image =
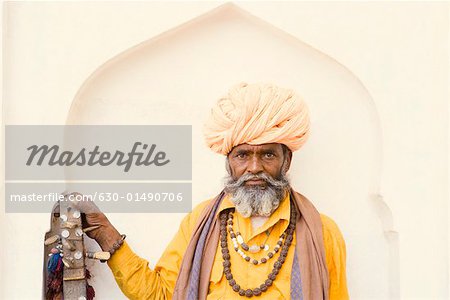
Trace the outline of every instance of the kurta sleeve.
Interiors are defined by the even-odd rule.
[[[346,248],[344,239],[336,223],[330,218],[322,214],[321,217],[323,228],[323,234],[326,256],[326,260],[329,273],[330,284],[329,289],[329,300],[344,300],[349,299],[346,276]]]
[[[178,231],[173,239],[168,246],[153,270],[149,267],[148,261],[140,257],[133,252],[126,241],[114,254],[108,262],[108,264],[118,285],[126,297],[133,300],[136,299],[142,300],[147,299],[171,299],[174,289],[179,270],[184,253],[187,247],[190,236],[190,232],[191,214],[188,214],[183,220]]]
[[[182,221],[178,231],[167,247],[153,270],[149,266],[148,261],[140,257],[134,253],[126,241],[114,254],[108,262],[108,264],[118,285],[126,297],[133,300],[136,299],[142,300],[149,299],[171,299],[172,297],[183,256],[186,250],[194,227],[198,217],[207,202],[207,200],[196,207],[193,212],[188,214]]]

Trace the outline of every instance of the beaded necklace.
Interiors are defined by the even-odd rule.
[[[275,263],[272,271],[268,276],[268,278],[258,287],[251,289],[245,289],[238,284],[233,277],[231,269],[230,253],[228,248],[227,229],[228,224],[228,229],[232,228],[233,209],[225,210],[220,213],[220,242],[223,261],[223,271],[228,282],[232,289],[241,296],[251,297],[255,296],[259,296],[263,293],[266,292],[276,278],[281,268],[285,261],[291,244],[293,239],[293,235],[295,231],[297,213],[291,201],[290,205],[291,207],[291,212],[290,221],[288,227],[282,235],[284,241],[278,241],[277,244],[278,248],[274,246],[274,253],[272,253],[272,257],[281,249],[279,257]],[[266,263],[267,259],[261,261],[253,260],[251,263],[255,264]],[[231,240],[236,239],[236,235],[234,233],[230,233]],[[242,255],[239,251],[241,251],[235,243],[235,251]],[[250,262],[250,257],[246,258],[242,257],[246,260]]]
[[[249,246],[245,243],[243,238],[240,233],[239,217],[238,219],[237,217],[237,227],[238,231],[236,233],[236,238],[241,247],[246,251],[248,251],[252,253],[257,253],[261,251],[262,250],[268,251],[270,247],[267,243],[268,240],[272,232],[274,227],[272,227],[270,231],[266,230],[266,234],[267,236],[263,244],[259,245],[253,245]]]
[[[253,259],[244,252],[245,251],[249,251],[251,249],[244,241],[238,230],[235,234],[233,228],[233,212],[229,211],[228,214],[227,227],[235,250],[243,259],[256,265],[259,264],[265,263],[273,257],[274,253],[278,252],[283,243],[284,239],[287,235],[285,233],[281,234],[279,239],[273,250],[273,251],[268,252],[266,257],[262,257],[260,261]],[[270,235],[266,238],[266,242],[260,246],[257,252],[261,249],[269,250],[270,248],[266,243]],[[240,248],[244,250],[243,252]],[[251,251],[249,252],[256,253]]]

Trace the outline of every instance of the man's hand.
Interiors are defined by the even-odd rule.
[[[71,200],[69,205],[73,208],[79,210],[82,214],[81,213],[82,220],[82,224],[84,229],[91,227],[97,227],[92,230],[85,232],[89,237],[95,240],[99,244],[103,251],[108,251],[112,248],[114,243],[121,239],[121,235],[120,234],[109,221],[107,217],[100,210],[91,199],[83,201],[74,200],[76,196],[83,197],[80,193],[75,192],[71,193],[66,193],[65,198]]]

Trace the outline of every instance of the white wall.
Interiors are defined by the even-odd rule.
[[[447,175],[448,69],[446,62],[448,50],[448,5],[416,3],[351,3],[243,2],[238,5],[328,55],[350,70],[354,75],[342,68],[344,95],[355,89],[355,99],[339,102],[346,105],[352,103],[358,106],[353,118],[357,124],[367,124],[361,129],[352,131],[356,136],[368,130],[366,146],[376,140],[381,153],[366,147],[356,159],[367,162],[370,169],[365,190],[371,194],[360,202],[347,201],[344,208],[329,201],[327,194],[317,193],[305,176],[295,184],[316,198],[319,206],[339,222],[349,245],[349,267],[350,287],[354,297],[360,299],[395,298],[399,293],[402,299],[444,299],[448,297],[448,179]],[[98,67],[118,54],[169,29],[217,7],[220,3],[205,2],[189,3],[11,3],[6,6],[5,16],[4,55],[4,124],[63,124],[68,116],[70,106],[82,84]],[[4,215],[4,234],[8,244],[2,253],[2,299],[36,299],[41,292],[41,269],[42,237],[48,226],[48,215]],[[154,263],[164,247],[164,242],[148,250],[149,241],[139,228],[148,223],[146,215],[138,216],[135,224],[124,222],[124,216],[110,215],[111,220],[124,232],[131,233],[134,249]],[[352,228],[359,219],[354,217],[350,223],[346,221],[346,210],[352,210],[357,203],[363,203],[370,220],[365,232],[370,232],[376,241],[377,251],[370,254],[371,240],[361,245],[354,243]],[[95,284],[100,287],[99,299],[118,297],[118,291],[107,270],[99,269]],[[326,120],[337,120],[324,110],[328,94],[322,93],[323,104],[311,104],[316,113],[317,132],[327,133]],[[223,86],[217,80],[203,92],[203,100],[221,94],[231,83],[232,77],[225,74]],[[74,122],[96,120],[92,109],[78,110],[74,105],[71,115]],[[315,54],[308,53],[308,47],[282,36],[289,43],[293,44],[304,63]],[[363,261],[364,251],[383,261],[387,268],[369,274],[373,257]],[[200,191],[194,174],[194,195],[198,198],[209,195],[219,188],[218,182],[213,182],[205,191]],[[324,61],[320,70],[339,72],[339,67],[328,58]],[[301,82],[284,76],[279,72],[276,77],[287,85],[301,86]],[[350,143],[344,140],[336,158],[346,157]],[[194,136],[194,151],[204,151],[198,131]],[[305,154],[300,155],[300,161],[306,164],[314,158],[305,146]],[[99,123],[107,122],[113,111],[99,115]],[[267,80],[270,76],[260,78],[249,72],[243,72],[242,77]],[[375,201],[373,208],[368,206],[378,193],[387,205]],[[338,200],[346,201],[343,197],[351,187],[351,182],[341,193]],[[264,29],[256,43],[268,38]],[[175,228],[170,228],[162,239],[168,239]],[[181,75],[176,80],[185,82],[184,89],[190,86]],[[306,94],[313,98],[315,90],[311,88]],[[88,90],[84,95],[95,95],[98,91]],[[219,168],[213,172],[217,178],[222,175]],[[301,164],[294,172],[302,176]],[[377,276],[384,270],[388,279]],[[312,139],[312,147],[322,141]],[[219,162],[211,153],[209,160]],[[338,104],[334,110],[343,113]],[[174,220],[179,220],[181,215],[173,215]],[[77,94],[77,99],[82,98],[84,92]],[[290,48],[284,44],[278,50]],[[333,80],[324,78],[328,85]],[[367,91],[357,81],[358,77]],[[343,168],[347,175],[353,173]],[[111,287],[107,292],[102,286]],[[377,136],[380,128],[383,136]]]

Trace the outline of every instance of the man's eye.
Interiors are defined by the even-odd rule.
[[[242,158],[241,159],[246,157],[246,154],[245,153],[241,153],[237,155],[238,158]]]
[[[273,158],[275,155],[272,153],[266,153],[265,156],[267,158]]]

